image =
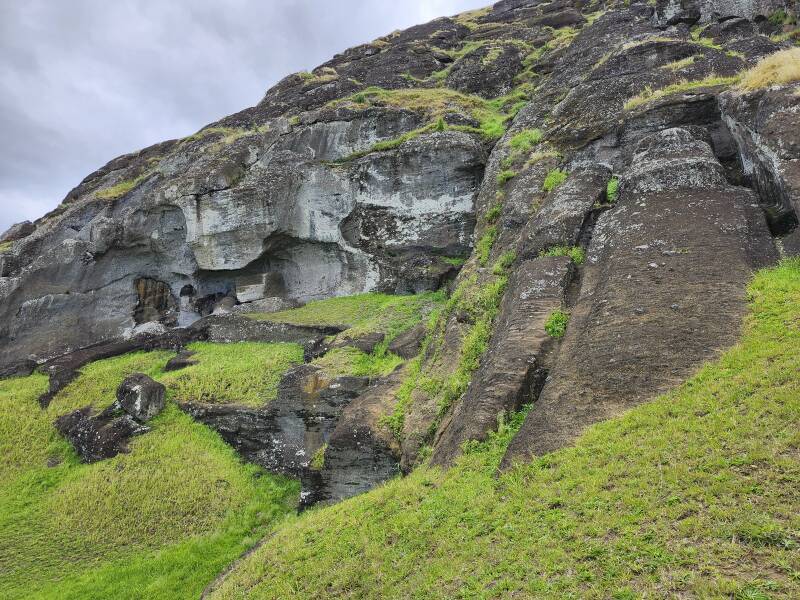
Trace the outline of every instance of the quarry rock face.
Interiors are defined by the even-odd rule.
[[[342,52],[311,72],[286,76],[255,105],[182,138],[117,158],[83,180],[56,210],[35,222],[16,225],[0,239],[0,377],[42,372],[51,378],[44,406],[90,362],[140,349],[173,349],[172,370],[193,365],[189,342],[291,342],[303,345],[307,363],[343,346],[369,353],[386,347],[406,362],[387,377],[328,377],[313,364],[297,365],[284,374],[275,400],[262,407],[188,403],[182,409],[217,432],[247,460],[302,480],[304,505],[342,500],[423,463],[452,466],[468,441],[486,441],[511,412],[533,405],[501,464],[503,468],[570,444],[586,427],[667,392],[736,341],[746,306],[746,286],[754,271],[800,251],[800,83],[779,83],[750,91],[737,86],[738,74],[793,43],[798,5],[792,0],[672,0],[617,2],[503,0],[483,10],[435,20]],[[441,289],[450,296],[437,318],[390,338],[385,331],[345,334],[346,324],[296,325],[249,318],[322,299],[371,291],[408,294]],[[59,419],[57,426],[88,462],[120,453],[151,413],[134,383],[122,404],[97,415],[88,407]],[[564,320],[556,336],[549,326],[555,313]]]

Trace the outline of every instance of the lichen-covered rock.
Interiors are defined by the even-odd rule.
[[[535,406],[507,451],[504,466],[545,453],[567,444],[591,423],[608,418],[675,386],[700,365],[737,339],[739,323],[746,309],[745,287],[755,270],[776,260],[776,253],[755,193],[729,185],[708,144],[694,137],[688,130],[667,130],[642,141],[625,176],[618,205],[601,216],[595,229],[580,292],[556,364]]]
[[[161,412],[165,405],[166,389],[163,384],[157,382],[145,374],[139,373],[133,373],[125,378],[118,388],[116,394],[118,404],[121,408],[138,422],[146,422]]]
[[[780,234],[788,233],[797,227],[800,210],[800,111],[798,107],[799,84],[749,92],[728,92],[719,96],[722,115],[737,145],[744,173],[750,178],[759,195],[762,205],[768,216],[773,231]]]
[[[131,437],[143,434],[149,431],[148,427],[138,422],[128,414],[113,406],[98,415],[94,415],[91,407],[80,409],[58,418],[55,423],[56,430],[69,441],[83,461],[87,463],[92,463],[107,459],[128,451],[128,442]]]

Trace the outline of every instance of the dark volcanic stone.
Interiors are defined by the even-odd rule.
[[[684,130],[667,130],[641,142],[630,169],[624,176],[620,199],[614,208],[600,216],[592,241],[579,296],[554,368],[536,404],[509,447],[503,466],[557,449],[574,440],[589,424],[612,417],[677,385],[702,364],[736,341],[747,303],[745,288],[754,271],[777,260],[777,255],[755,196],[750,190],[729,186],[709,146]]]
[[[460,453],[463,443],[468,440],[484,440],[488,432],[496,428],[499,415],[508,414],[535,400],[546,378],[545,355],[552,345],[552,340],[545,331],[545,324],[551,312],[561,307],[572,270],[571,260],[566,257],[543,257],[523,262],[515,269],[504,297],[489,347],[462,400],[443,422],[436,436],[432,464],[449,466]]]
[[[35,231],[35,225],[29,221],[25,221],[23,222],[14,224],[0,236],[0,243],[13,242],[29,236]]]
[[[395,337],[388,346],[388,351],[397,355],[405,359],[410,359],[418,355],[421,349],[422,344],[426,335],[426,324],[422,322]]]
[[[165,405],[165,398],[166,390],[165,386],[142,373],[134,373],[125,378],[116,391],[117,401],[122,409],[139,422],[146,422],[161,412]]]
[[[136,422],[129,414],[121,414],[117,407],[112,407],[99,415],[93,417],[91,407],[87,407],[58,418],[55,423],[56,428],[71,444],[84,462],[91,463],[110,458],[128,451],[127,443],[131,437],[147,432],[149,428]]]
[[[198,361],[190,360],[194,353],[190,351],[182,351],[168,361],[164,368],[166,372],[176,371],[198,364]]]

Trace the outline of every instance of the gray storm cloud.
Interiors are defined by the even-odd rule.
[[[0,0],[0,233],[16,221],[37,218],[53,208],[81,179],[114,157],[160,141],[188,135],[208,123],[258,102],[268,88],[287,74],[316,66],[344,49],[401,28],[488,4],[487,0],[224,0],[115,0]]]

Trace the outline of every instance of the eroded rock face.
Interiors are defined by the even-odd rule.
[[[117,403],[121,408],[138,422],[146,422],[161,412],[165,405],[166,388],[145,374],[135,373],[125,378],[117,390]]]
[[[70,442],[84,463],[92,463],[111,458],[117,455],[128,451],[128,442],[131,437],[143,434],[149,431],[149,427],[141,424],[132,417],[113,407],[95,416],[89,406],[61,417],[55,421],[56,429]]]
[[[277,400],[267,406],[187,405],[184,410],[216,430],[249,461],[302,480],[304,505],[347,498],[418,464],[432,447],[434,464],[452,465],[466,440],[485,440],[502,415],[533,401],[535,406],[508,451],[504,466],[565,445],[593,422],[613,416],[674,386],[736,339],[745,304],[744,289],[753,271],[778,259],[770,233],[780,237],[783,251],[800,253],[797,85],[745,93],[717,85],[693,85],[665,95],[651,93],[681,81],[732,76],[787,44],[768,37],[780,27],[767,18],[777,10],[797,11],[797,2],[773,0],[673,0],[617,2],[503,0],[484,12],[441,19],[347,50],[310,73],[290,75],[270,90],[258,105],[224,119],[183,140],[169,141],[114,160],[85,179],[52,214],[0,237],[0,376],[28,374],[40,360],[52,380],[45,404],[88,362],[138,349],[169,348],[179,352],[169,368],[191,366],[190,340],[303,343],[307,362],[343,344],[370,352],[383,343],[383,334],[339,337],[345,326],[307,327],[252,320],[241,313],[275,311],[319,298],[376,290],[400,294],[446,288],[463,294],[431,332],[420,326],[393,340],[389,349],[407,360],[419,356],[420,379],[404,400],[402,419],[387,427],[409,367],[380,380],[328,376],[312,365],[295,366],[283,376]],[[94,416],[88,408],[65,417],[60,424],[88,461],[123,451],[138,422],[118,411]],[[476,320],[493,314],[487,352],[472,360],[469,386],[463,379],[465,346],[475,338]],[[544,322],[556,308],[572,314],[564,340],[547,337]],[[613,173],[623,182],[616,205],[606,192]],[[558,187],[544,185],[557,167],[566,179]],[[569,260],[588,250],[588,262]]]
[[[730,186],[709,145],[684,129],[671,129],[643,140],[623,181],[623,191],[617,206],[600,217],[593,237],[581,289],[556,365],[531,413],[510,446],[504,464],[549,452],[570,442],[589,424],[615,415],[677,385],[703,363],[737,340],[739,323],[746,309],[745,287],[755,270],[775,261],[777,256],[755,194],[747,189]]]
[[[153,151],[151,175],[139,187],[117,199],[96,200],[97,181],[120,175],[99,173],[89,178],[57,214],[42,221],[34,234],[15,244],[13,254],[3,259],[0,293],[0,364],[9,364],[18,355],[44,358],[123,335],[125,331],[150,321],[185,325],[215,309],[224,297],[236,302],[276,298],[301,301],[373,290],[422,291],[439,287],[454,269],[437,257],[468,254],[474,225],[474,195],[482,176],[485,150],[476,135],[452,131],[423,135],[392,150],[337,164],[328,163],[418,124],[403,111],[387,126],[380,111],[367,110],[365,115],[347,115],[351,121],[313,121],[292,127],[284,120],[269,123],[270,131],[247,135],[228,143],[213,134]],[[126,160],[136,164],[143,156],[131,156]]]

